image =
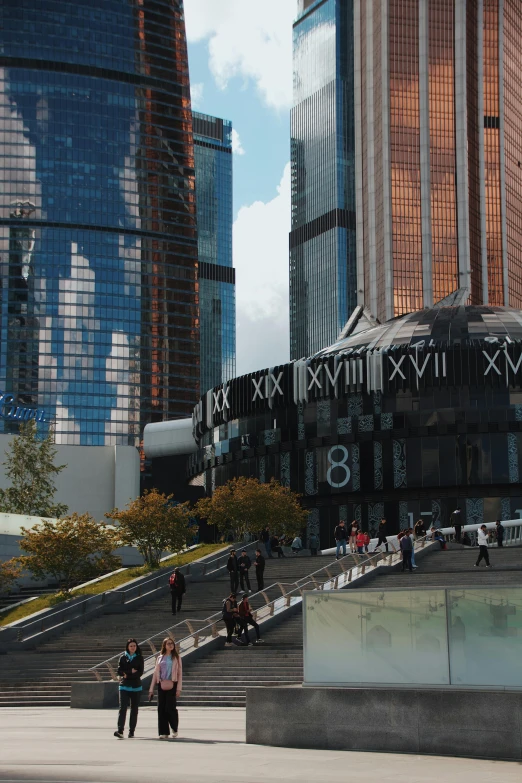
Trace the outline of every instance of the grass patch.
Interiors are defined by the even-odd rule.
[[[157,569],[152,569],[146,565],[127,569],[104,579],[81,590],[73,592],[73,596],[87,596],[96,595],[106,591],[118,588],[138,577],[150,574],[154,574]],[[62,593],[55,593],[40,598],[6,612],[0,615],[0,626],[4,626],[42,610],[58,605],[66,599]],[[225,545],[221,544],[201,544],[191,551],[176,555],[162,562],[160,569],[185,565],[222,549]]]

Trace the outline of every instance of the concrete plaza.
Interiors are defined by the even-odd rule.
[[[141,708],[136,739],[120,741],[114,738],[116,712],[94,710],[3,708],[0,712],[0,781],[19,781],[45,783],[61,781],[100,783],[179,781],[186,783],[217,783],[235,781],[254,783],[268,783],[279,781],[317,781],[325,779],[332,783],[351,781],[358,783],[396,783],[403,781],[414,783],[519,783],[521,778],[520,763],[391,754],[284,749],[245,744],[245,711],[241,709],[180,709],[180,731],[178,740],[158,741],[155,707]]]

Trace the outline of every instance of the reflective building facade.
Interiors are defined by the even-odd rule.
[[[232,184],[232,125],[229,121],[194,112],[193,116],[198,234],[200,325],[201,343],[201,393],[235,376],[235,271],[232,265],[232,239],[233,217]]]
[[[264,482],[274,478],[302,495],[302,503],[310,512],[306,535],[319,531],[322,548],[333,545],[333,531],[339,520],[356,521],[374,536],[381,517],[385,517],[391,534],[422,517],[427,523],[448,527],[451,512],[459,505],[467,524],[522,516],[522,311],[502,307],[469,305],[424,309],[357,332],[359,324],[353,323],[353,332],[310,358],[249,374],[209,391],[195,408],[193,419],[197,450],[188,460],[191,480],[203,480],[207,494],[236,476],[253,476]]]
[[[353,7],[353,0],[327,0],[323,2],[300,0],[293,32],[294,60],[294,103],[291,115],[292,220],[290,238],[290,356],[300,358],[316,351],[336,338],[356,303],[355,182]]]
[[[187,57],[182,0],[9,0],[0,7],[0,240],[1,326],[0,389],[22,404],[44,410],[54,423],[57,443],[93,445],[138,444],[145,423],[188,414],[199,394],[199,332],[194,154]]]

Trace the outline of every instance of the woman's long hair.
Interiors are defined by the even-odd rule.
[[[174,657],[179,658],[179,655],[177,650],[175,641],[172,637],[167,637],[163,640],[161,648],[161,655],[166,655],[167,653],[167,649],[166,644],[170,641],[174,643],[173,651],[172,652],[171,657]]]
[[[135,638],[129,638],[126,643],[126,649],[125,647],[127,654],[129,651],[129,644],[134,643],[136,644],[136,655],[144,657],[142,655],[142,654],[141,650],[137,641]]]

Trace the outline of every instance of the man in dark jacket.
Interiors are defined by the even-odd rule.
[[[340,521],[339,525],[337,525],[334,531],[334,537],[336,541],[336,558],[338,561],[341,546],[343,550],[343,556],[347,555],[346,554],[347,530],[344,521]]]
[[[238,562],[239,568],[239,574],[241,589],[243,590],[248,589],[249,592],[251,592],[251,588],[248,571],[251,565],[251,561],[245,550],[243,550],[240,557]],[[245,586],[245,581],[246,583],[246,589]]]
[[[462,519],[461,510],[459,506],[450,514],[450,525],[454,526],[455,532],[455,540],[457,543],[461,543],[462,523]]]
[[[238,589],[239,581],[239,569],[238,560],[235,550],[231,550],[229,558],[227,562],[227,569],[229,573],[230,580],[231,592],[236,593]]]
[[[400,539],[400,546],[402,554],[402,571],[404,572],[407,566],[410,572],[414,571],[413,570],[412,563],[412,558],[413,544],[412,539],[407,531]]]
[[[268,558],[272,559],[273,557],[271,550],[270,537],[271,539],[270,533],[268,528],[264,528],[260,537],[264,545],[266,552]]]
[[[178,567],[169,578],[169,582],[171,594],[172,608],[172,614],[176,616],[176,611],[180,613],[182,604],[183,596],[186,590],[185,578]]]
[[[496,533],[497,543],[498,547],[503,547],[504,528],[500,520],[496,520]]]
[[[261,553],[261,549],[257,549],[256,552],[255,567],[258,590],[259,591],[264,589],[264,579],[265,559]]]

